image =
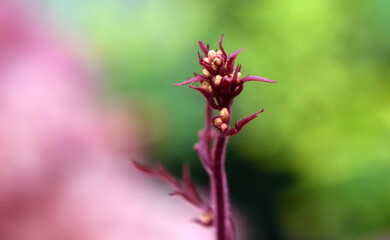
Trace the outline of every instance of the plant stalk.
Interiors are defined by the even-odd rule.
[[[229,137],[220,133],[216,133],[215,140],[212,154],[213,164],[212,172],[210,176],[211,180],[211,194],[213,201],[214,212],[215,216],[216,238],[218,240],[233,240],[233,230],[231,218],[230,202],[229,197],[228,185],[227,176],[225,168],[226,152]]]

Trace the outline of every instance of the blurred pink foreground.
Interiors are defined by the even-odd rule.
[[[129,118],[123,111],[102,106],[97,100],[94,83],[80,64],[63,49],[50,40],[23,11],[2,1],[0,5],[0,239],[9,240],[158,240],[203,240],[212,239],[213,233],[211,229],[204,228],[190,221],[200,213],[191,206],[180,199],[173,199],[168,197],[165,190],[156,187],[147,181],[148,177],[134,171],[128,160],[129,156],[141,158],[143,153],[142,146],[142,136],[139,132],[135,117]]]

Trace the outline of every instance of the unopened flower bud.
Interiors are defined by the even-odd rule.
[[[216,119],[215,117],[214,123],[213,121],[214,126],[218,127],[221,126],[221,125],[223,122],[221,118],[217,117]]]
[[[208,212],[206,212],[202,213],[198,218],[198,221],[203,224],[205,225],[209,225],[211,224],[213,220],[213,216],[212,213]]]
[[[211,84],[207,81],[204,81],[202,82],[200,87],[205,89],[209,89],[208,88],[210,85]]]
[[[228,127],[229,126],[225,123],[223,123],[223,125],[222,123],[220,127],[221,131],[225,131]]]
[[[213,58],[215,58],[217,54],[216,51],[212,50],[210,50],[207,55],[208,57],[211,61],[215,59]]]
[[[205,76],[210,76],[210,74],[207,69],[203,69],[202,72]]]
[[[217,50],[217,52],[216,53],[220,55],[222,55],[223,54],[221,50]]]
[[[217,66],[213,63],[211,66],[214,71],[217,71],[218,70],[218,66]]]
[[[221,119],[225,122],[226,122],[228,121],[230,116],[229,112],[227,108],[223,108],[219,113]]]
[[[222,77],[219,75],[218,75],[212,79],[214,80],[213,83],[217,86],[220,84]]]
[[[211,63],[210,62],[209,58],[205,57],[204,59],[203,57],[203,61],[207,63]]]
[[[216,66],[221,66],[222,64],[222,60],[220,58],[216,57],[213,62]]]
[[[237,74],[237,78],[235,79],[235,83],[238,84],[240,84],[241,73],[239,71]]]

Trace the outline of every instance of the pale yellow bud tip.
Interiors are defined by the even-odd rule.
[[[225,122],[229,120],[230,115],[227,109],[228,108],[223,108],[219,113],[220,116],[223,121]]]
[[[200,87],[206,89],[210,86],[210,83],[207,81],[203,81]]]
[[[214,123],[214,125],[219,127],[219,125],[220,127],[223,122],[221,118],[215,118]]]
[[[221,66],[222,64],[222,62],[220,58],[217,57],[215,58],[213,63],[217,66]]]
[[[208,225],[213,221],[213,217],[212,213],[206,212],[202,213],[198,218],[198,220],[202,223],[206,225]]]
[[[220,84],[222,77],[219,75],[217,75],[214,79],[214,84],[218,86]]]
[[[210,76],[210,74],[207,69],[203,69],[202,72],[205,76]]]
[[[228,114],[228,112],[227,108],[224,108],[219,112],[221,116],[223,116],[227,114]]]
[[[210,50],[207,55],[210,60],[213,60],[216,56],[217,55],[216,51],[212,50]]]
[[[238,72],[236,82],[238,84],[240,84],[241,74],[242,73]]]
[[[223,125],[222,123],[220,127],[221,131],[225,131],[228,127],[229,126],[225,123],[223,123]]]

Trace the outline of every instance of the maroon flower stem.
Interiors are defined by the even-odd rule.
[[[223,48],[222,43],[224,36],[223,34],[218,42],[219,49],[214,50],[199,40],[200,47],[204,55],[198,53],[199,63],[202,67],[202,73],[195,73],[195,77],[189,79],[181,83],[174,85],[178,86],[200,82],[200,86],[191,85],[189,87],[201,93],[206,99],[206,110],[205,125],[204,129],[199,132],[199,142],[193,147],[199,156],[201,162],[209,176],[210,182],[211,210],[209,205],[199,222],[210,227],[211,223],[216,229],[216,240],[235,240],[233,223],[231,219],[231,214],[227,179],[225,167],[226,149],[229,137],[234,135],[241,131],[242,128],[260,114],[262,110],[240,120],[233,125],[235,126],[230,126],[231,114],[231,108],[234,98],[241,93],[244,87],[244,82],[253,81],[267,82],[271,83],[276,82],[266,78],[255,76],[248,76],[241,79],[241,65],[235,66],[235,61],[238,55],[243,49],[238,50],[228,55]],[[188,192],[194,195],[196,192],[191,184]],[[219,111],[217,116],[212,117],[212,108]],[[198,197],[193,199],[188,198],[194,202],[200,202]]]
[[[205,127],[204,131],[205,129],[206,139],[205,144],[207,148],[208,149],[209,149],[211,142],[211,137],[213,133],[212,128],[211,130],[212,113],[212,109],[206,101],[206,110]],[[211,157],[210,151],[208,151],[208,156],[210,160],[212,156]]]
[[[211,194],[213,202],[214,212],[215,216],[216,238],[218,240],[233,240],[233,229],[231,219],[230,203],[229,198],[228,185],[226,172],[225,168],[226,150],[228,142],[229,137],[225,135],[218,132],[215,139],[212,156],[212,172],[210,176],[211,180]],[[228,109],[230,113],[231,111],[230,106]]]

